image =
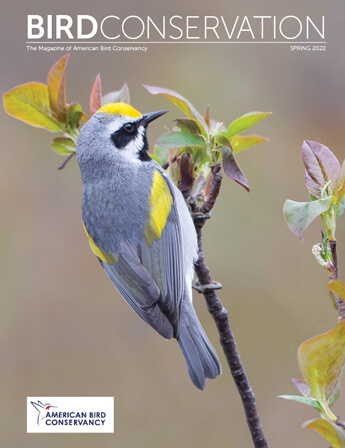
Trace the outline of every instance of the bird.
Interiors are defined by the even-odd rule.
[[[57,406],[53,406],[49,403],[44,404],[40,401],[36,402],[38,403],[32,402],[31,403],[38,412],[37,420],[37,424],[39,425],[39,421],[45,419],[47,416],[48,411],[49,413],[50,408],[54,408]]]
[[[98,259],[105,272],[119,293],[141,318],[166,339],[176,338],[185,360],[191,380],[198,389],[204,390],[206,378],[215,378],[221,374],[221,366],[216,352],[203,329],[192,304],[192,285],[194,274],[194,264],[198,258],[196,232],[190,212],[180,191],[159,164],[151,158],[148,152],[147,125],[167,112],[166,110],[143,114],[127,103],[120,102],[103,105],[81,128],[77,143],[76,154],[81,173],[82,187],[82,215],[85,232],[91,249]]]

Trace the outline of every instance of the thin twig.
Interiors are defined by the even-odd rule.
[[[162,165],[162,167],[164,170],[168,168],[170,164],[170,161],[167,161],[166,163]],[[171,160],[171,163],[175,162],[177,160],[177,156],[175,154]]]
[[[58,170],[60,170],[64,169],[67,164],[71,159],[72,157],[76,155],[76,153],[73,153],[69,155],[62,164],[62,166],[61,164],[58,168]]]
[[[337,243],[335,239],[333,240],[329,240],[328,243],[331,250],[332,255],[333,273],[331,277],[332,280],[338,280],[339,278],[339,269],[338,265],[337,248]],[[338,310],[340,320],[344,320],[345,318],[345,303],[343,299],[337,295],[338,294],[333,293],[336,305]]]
[[[230,325],[228,314],[217,294],[215,289],[206,287],[202,292],[207,303],[208,309],[212,316],[216,324],[220,338],[221,344],[233,377],[242,401],[248,425],[253,441],[255,448],[268,448],[268,444],[264,435],[255,400],[255,396],[251,388],[249,381],[242,363]],[[202,229],[207,219],[207,215],[211,212],[219,193],[223,175],[220,172],[220,165],[218,164],[212,167],[213,180],[208,200],[199,208],[197,207],[196,202],[192,200],[190,205],[193,213],[194,223],[196,229],[198,242],[198,258],[195,268],[196,274],[200,285],[210,285],[213,283],[211,278],[210,271],[206,264],[202,246]]]
[[[338,258],[337,257],[337,243],[335,239],[333,240],[329,240],[328,243],[330,247],[332,255],[333,270],[332,279],[334,280],[338,280],[339,278]]]

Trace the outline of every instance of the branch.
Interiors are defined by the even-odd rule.
[[[343,428],[344,430],[345,428],[345,421],[340,420],[340,418],[338,418],[335,423],[339,426]]]
[[[198,242],[198,259],[195,265],[195,270],[200,288],[206,300],[208,309],[212,316],[216,324],[220,338],[221,344],[233,377],[242,401],[249,429],[250,430],[255,448],[268,448],[268,444],[264,435],[259,417],[255,400],[255,396],[252,390],[244,368],[242,364],[233,334],[231,329],[227,311],[223,306],[216,292],[219,287],[216,283],[212,281],[209,269],[206,264],[202,246],[202,229],[215,203],[219,193],[223,176],[220,173],[220,165],[218,164],[212,167],[212,172],[213,180],[208,199],[199,209],[195,201],[191,200],[190,205],[193,213],[194,223],[196,230]]]
[[[338,280],[339,278],[338,258],[337,255],[337,243],[335,239],[333,240],[329,240],[328,243],[331,250],[332,256],[333,269],[333,273],[331,277],[332,280]],[[338,296],[338,295],[333,293],[336,305],[338,310],[340,320],[344,320],[345,318],[345,303],[343,299]]]

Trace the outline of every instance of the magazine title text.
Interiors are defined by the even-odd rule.
[[[92,43],[92,40],[121,41],[131,42],[140,40],[147,42],[206,41],[218,42],[225,41],[230,41],[301,40],[316,40],[321,41],[325,39],[325,16],[313,17],[308,16],[300,17],[292,15],[282,17],[272,16],[236,16],[232,17],[218,16],[184,16],[176,15],[169,17],[163,16],[158,19],[149,16],[143,17],[132,15],[122,18],[115,15],[109,15],[100,20],[90,15],[77,15],[73,17],[69,15],[44,15],[27,15],[27,40],[76,41],[85,40]]]

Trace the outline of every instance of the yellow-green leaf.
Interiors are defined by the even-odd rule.
[[[30,83],[18,86],[3,95],[3,99],[5,111],[10,115],[33,126],[46,129],[51,132],[58,132],[62,130],[63,126],[55,117],[50,107],[49,100],[48,87],[41,83]]]
[[[88,117],[83,111],[82,113],[81,120],[85,123],[91,118],[89,117]]]
[[[50,107],[57,117],[59,122],[64,123],[66,122],[66,117],[67,113],[66,106],[66,87],[65,78],[66,66],[69,55],[66,55],[58,60],[57,62],[50,70],[47,77],[47,81],[49,96]]]
[[[263,112],[252,112],[246,114],[235,120],[231,123],[228,129],[224,131],[219,131],[229,140],[234,136],[248,129],[258,122],[272,114],[269,112],[267,113]]]
[[[343,429],[337,425],[325,419],[320,418],[318,419],[310,420],[305,422],[302,426],[305,429],[311,429],[316,431],[330,443],[333,448],[345,448],[345,433]]]
[[[263,142],[267,142],[269,140],[266,138],[264,138],[257,135],[243,136],[236,135],[231,139],[231,143],[232,147],[234,153],[236,153],[243,150]]]
[[[331,291],[336,294],[344,300],[345,300],[345,285],[342,281],[336,280],[334,280],[327,285],[327,289]]]
[[[73,103],[68,107],[67,112],[67,116],[66,120],[67,126],[70,126],[73,130],[77,129],[78,126],[83,114],[81,107],[78,103]]]
[[[335,421],[336,417],[330,410],[328,406],[327,400],[333,393],[339,382],[345,358],[345,321],[338,323],[335,329],[310,339],[301,344],[298,350],[298,359],[301,372],[310,389],[312,397],[320,402],[328,419]]]
[[[73,141],[72,139],[63,137],[61,138],[55,138],[51,143],[52,149],[59,154],[64,156],[69,155],[76,152],[76,145]]]

